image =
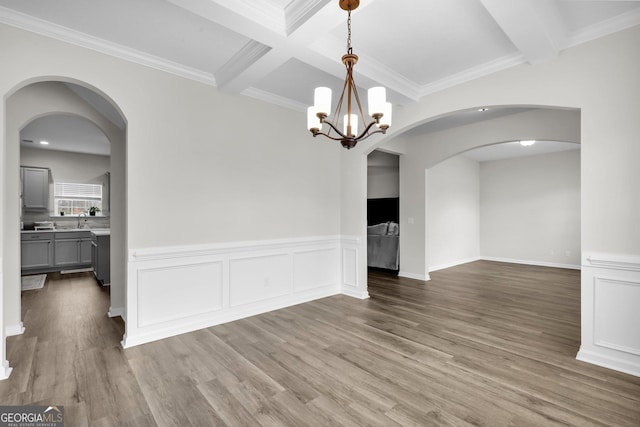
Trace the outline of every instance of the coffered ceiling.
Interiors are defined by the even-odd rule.
[[[319,85],[331,87],[336,94],[341,91],[345,72],[340,59],[346,49],[346,12],[339,7],[337,0],[14,0],[0,0],[0,18],[1,22],[215,86],[223,92],[246,95],[303,112],[313,101],[313,89]],[[425,95],[516,65],[527,63],[533,66],[558,56],[565,49],[640,24],[640,1],[520,0],[361,0],[360,7],[352,13],[353,51],[361,58],[355,68],[356,80],[364,96],[368,87],[379,85],[387,87],[387,98],[397,106],[415,102]],[[481,119],[460,113],[409,132],[433,131],[436,126],[452,127]],[[56,122],[43,122],[30,138],[36,141],[59,128],[71,129],[63,117]],[[98,109],[90,95],[75,87],[77,94]],[[109,118],[121,128],[116,116]],[[492,114],[509,114],[509,109]],[[104,145],[96,135],[96,145]]]
[[[299,110],[312,103],[313,87],[325,84],[338,92],[344,77],[344,68],[340,61],[346,42],[346,12],[340,9],[337,0],[122,0],[97,1],[76,0],[0,0],[0,21],[213,85],[226,92],[243,94]],[[564,49],[640,23],[640,1],[512,0],[363,0],[353,15],[353,50],[361,58],[356,67],[356,81],[364,88],[379,84],[388,88],[388,99],[397,105],[418,101],[424,95],[521,63],[538,64],[556,56]]]

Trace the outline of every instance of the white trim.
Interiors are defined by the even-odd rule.
[[[425,275],[421,275],[413,273],[401,271],[398,274],[399,277],[401,277],[418,280],[425,281],[427,281],[432,280],[431,279],[428,273]]]
[[[250,87],[245,89],[240,93],[245,96],[276,105],[289,109],[302,112],[305,112],[308,106],[308,105],[302,103],[283,96],[276,95],[270,92],[265,91],[254,87]]]
[[[368,294],[358,279],[359,238],[351,236],[322,236],[245,242],[232,242],[176,247],[142,248],[129,250],[127,287],[126,332],[122,344],[125,348],[309,301],[342,293],[360,299],[367,298]],[[125,309],[111,308],[109,315],[123,313]],[[346,249],[350,259],[345,263],[343,254]]]
[[[324,244],[339,244],[343,239],[337,235],[331,236],[320,236],[304,238],[277,239],[271,240],[249,241],[242,241],[184,246],[158,247],[153,248],[133,249],[129,251],[129,262],[134,262],[153,261],[188,257],[207,256],[211,256],[236,253],[242,253],[247,251],[264,250],[276,250],[288,248],[300,248],[311,245]]]
[[[583,253],[581,289],[581,347],[577,359],[640,377],[640,344],[637,333],[637,325],[640,318],[636,309],[640,303],[640,258],[636,255],[596,253]]]
[[[429,272],[432,272],[457,266],[459,265],[466,264],[472,262],[477,261],[481,259],[480,257],[471,257],[473,258],[469,258],[448,263],[435,266],[429,268]]]
[[[25,14],[0,6],[0,22],[15,27],[78,46],[131,62],[209,85],[216,86],[214,75],[209,73],[181,64],[96,37]]]
[[[585,254],[583,261],[583,265],[586,267],[593,267],[640,272],[640,256],[624,255],[600,253]]]
[[[325,6],[330,0],[293,0],[284,8],[285,24],[285,32],[287,36],[290,35],[303,24],[319,10]]]
[[[291,296],[254,305],[248,308],[244,307],[233,308],[217,313],[210,313],[202,318],[185,319],[185,321],[180,323],[172,322],[164,327],[160,328],[156,328],[147,332],[142,332],[137,334],[133,337],[127,334],[121,342],[122,348],[127,348],[142,344],[209,327],[276,310],[330,296],[336,295],[340,293],[338,289],[311,292],[298,296]]]
[[[122,317],[123,320],[126,320],[125,315],[125,310],[123,307],[119,307],[113,308],[115,307],[110,307],[107,313],[108,317],[112,318],[117,317]]]
[[[640,367],[637,363],[631,362],[612,356],[602,354],[598,352],[587,350],[581,347],[575,359],[585,362],[632,375],[640,377]]]
[[[239,50],[221,67],[215,72],[215,79],[218,87],[224,87],[237,78],[237,76],[244,72],[269,52],[272,48],[259,42],[254,40],[250,40]]]
[[[492,257],[480,256],[479,260],[491,261],[509,263],[539,266],[555,268],[572,269],[577,270],[581,270],[581,265],[565,264],[540,261],[525,260],[505,258],[496,257]]]
[[[341,291],[342,294],[351,297],[359,299],[368,299],[370,296],[368,292],[368,291],[353,290],[352,288],[343,287]]]
[[[13,336],[22,335],[25,331],[25,329],[23,325],[23,322],[19,322],[19,324],[9,326],[8,324],[5,328],[5,336]]]
[[[449,76],[434,82],[422,86],[419,90],[419,97],[423,97],[479,78],[516,66],[521,64],[526,63],[526,59],[519,51],[518,52],[502,57]]]
[[[0,380],[8,379],[9,378],[13,368],[12,369],[9,365],[9,361],[5,360],[0,364]]]
[[[616,16],[604,21],[591,25],[576,32],[569,37],[566,48],[573,47],[596,39],[634,26],[640,24],[640,9],[635,9]]]

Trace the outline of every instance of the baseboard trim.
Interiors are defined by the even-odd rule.
[[[107,314],[110,318],[118,317],[122,317],[125,321],[125,309],[121,307],[113,308],[115,307],[110,307]]]
[[[482,258],[478,257],[471,257],[473,258],[468,258],[466,259],[453,262],[439,265],[435,266],[429,268],[429,272],[433,272],[436,271],[453,267],[464,264],[480,260]]]
[[[25,329],[23,325],[23,322],[19,322],[19,324],[17,325],[6,326],[5,331],[5,335],[8,336],[13,336],[22,335],[25,331]]]
[[[9,367],[9,362],[5,359],[0,366],[0,380],[4,380],[9,378],[13,368]]]
[[[399,271],[398,276],[400,277],[418,280],[423,281],[427,281],[431,280],[429,274],[423,275],[416,274],[408,272]]]
[[[267,302],[260,301],[259,303],[244,307],[231,308],[222,312],[211,313],[204,318],[194,319],[187,319],[180,324],[174,324],[162,329],[154,328],[154,330],[147,333],[143,332],[139,333],[134,336],[125,336],[121,342],[122,348],[128,348],[154,341],[214,326],[230,322],[284,308],[304,303],[318,299],[337,295],[341,293],[335,285],[331,287],[299,294],[289,295],[286,297]]]
[[[547,267],[569,269],[577,270],[581,270],[581,266],[579,265],[568,264],[554,263],[539,261],[524,260],[505,258],[480,256],[478,260],[501,262],[508,263],[529,265]]]
[[[622,372],[638,377],[640,377],[640,364],[630,362],[617,358],[595,353],[581,348],[576,357],[577,360]]]
[[[341,293],[341,294],[355,298],[360,299],[368,299],[370,296],[368,292],[369,291],[364,291],[348,289],[343,287]]]

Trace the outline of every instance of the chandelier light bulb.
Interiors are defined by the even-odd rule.
[[[343,133],[348,136],[354,136],[358,134],[358,115],[356,114],[344,115],[343,129],[344,131]],[[350,124],[349,122],[349,116],[350,118]],[[351,126],[349,130],[349,125]]]
[[[368,90],[368,103],[369,115],[373,117],[382,114],[385,107],[386,99],[386,89],[383,87],[373,87]]]
[[[383,114],[379,121],[378,126],[380,128],[385,128],[385,129],[391,126],[392,118],[392,104],[389,102],[384,102]]]
[[[314,92],[314,105],[316,112],[324,115],[329,117],[331,110],[331,103],[332,93],[330,88],[326,87],[317,87]]]
[[[315,128],[318,132],[322,127],[322,125],[319,118],[316,113],[315,107],[313,106],[312,106],[307,108],[307,126],[310,131],[313,131]]]

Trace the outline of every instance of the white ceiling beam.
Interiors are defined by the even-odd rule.
[[[555,0],[479,0],[515,46],[531,65],[542,62],[557,56],[560,50],[566,46],[566,36],[563,31],[562,21]]]
[[[281,26],[277,13],[271,9],[251,7],[254,2],[243,0],[237,2],[221,0],[168,0],[172,3],[217,24],[225,27],[250,39],[243,49],[219,70],[215,71],[217,87],[225,92],[236,93],[245,92],[254,84],[290,59],[295,58],[341,79],[344,78],[344,68],[336,65],[340,58],[334,52],[344,52],[343,43],[330,36],[330,32],[336,27],[326,23],[346,23],[346,13],[338,7],[335,0],[295,0],[282,11],[284,18]],[[408,99],[417,100],[418,87],[412,82],[408,81],[394,71],[373,62],[364,64],[372,60],[368,59],[356,69],[359,75],[383,85]],[[361,4],[358,12],[375,2],[371,0]]]

